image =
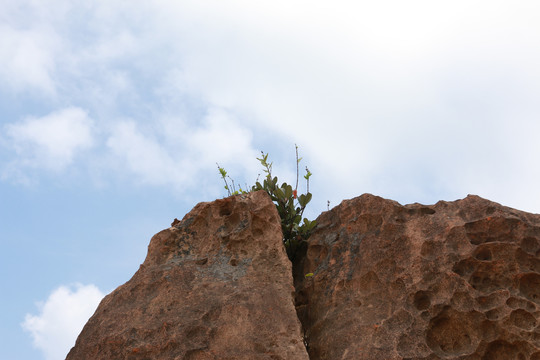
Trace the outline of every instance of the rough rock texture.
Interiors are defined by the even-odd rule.
[[[67,360],[90,359],[94,360],[139,359],[308,359],[294,305],[294,291],[291,266],[282,244],[280,221],[275,207],[266,193],[262,191],[197,205],[181,222],[176,221],[171,228],[161,231],[152,238],[146,259],[132,279],[104,298],[93,316],[86,324]]]
[[[346,201],[320,216],[317,229],[310,239],[305,258],[295,265],[298,313],[305,327],[310,359],[439,359],[540,360],[540,216],[511,209],[475,196],[452,202],[440,202],[432,206],[416,204],[402,206],[398,203],[369,195]]]
[[[295,263],[296,311],[293,301],[291,266],[282,245],[280,220],[275,207],[264,191],[198,204],[189,214],[152,238],[146,259],[132,279],[105,298],[83,330],[67,360],[166,359],[308,359],[298,318],[302,321],[310,359],[392,360],[399,359],[540,360],[540,216],[511,209],[475,196],[453,202],[440,202],[431,206],[416,204],[406,206],[368,194],[345,202],[320,216],[317,227]]]

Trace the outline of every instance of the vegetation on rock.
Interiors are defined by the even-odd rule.
[[[316,221],[311,221],[303,217],[303,213],[307,205],[312,200],[312,195],[309,191],[309,180],[312,174],[306,166],[304,178],[306,181],[306,193],[298,196],[299,164],[302,159],[298,157],[298,146],[296,146],[296,183],[294,188],[285,182],[279,185],[277,176],[273,176],[272,171],[272,162],[268,162],[268,155],[261,151],[262,157],[256,159],[260,161],[266,176],[262,183],[258,181],[251,187],[249,191],[265,190],[276,206],[279,215],[281,219],[281,224],[283,235],[283,242],[290,260],[293,260],[301,244],[307,240],[316,224]],[[228,176],[226,170],[218,165],[218,168],[229,196],[249,192],[239,187],[237,190],[233,179]],[[228,178],[231,183],[229,186]]]

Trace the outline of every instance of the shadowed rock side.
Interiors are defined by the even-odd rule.
[[[85,326],[74,347],[67,356],[67,360],[158,359],[309,359],[302,340],[301,327],[295,312],[291,266],[282,244],[280,220],[275,207],[266,193],[261,191],[244,195],[231,197],[209,203],[200,203],[179,222],[155,235],[151,241],[146,259],[132,279],[104,298],[95,313]]]
[[[362,359],[366,360],[411,359],[540,360],[540,216],[519,211],[473,196],[454,202],[440,202],[432,206],[416,204],[402,206],[395,202],[367,194],[344,202],[319,217],[317,229],[309,240],[304,259],[295,265],[295,277],[297,292],[297,310],[306,331],[310,359]]]

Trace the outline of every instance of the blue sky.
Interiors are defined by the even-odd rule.
[[[471,193],[526,211],[540,213],[540,144],[538,137],[540,126],[540,4],[536,1],[455,1],[446,3],[430,1],[269,1],[136,1],[0,0],[0,202],[1,280],[0,332],[4,359],[63,359],[81,328],[102,296],[128,280],[143,262],[150,237],[190,210],[197,203],[225,196],[215,163],[220,162],[238,182],[251,184],[261,171],[255,158],[261,150],[269,152],[279,179],[294,181],[294,143],[299,144],[303,163],[314,173],[310,186],[314,197],[307,215],[313,219],[330,204],[368,192],[405,203],[460,199]]]

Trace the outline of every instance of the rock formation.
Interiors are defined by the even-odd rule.
[[[291,264],[282,245],[280,221],[277,211],[266,192],[261,191],[206,203],[200,203],[179,222],[175,221],[172,227],[156,234],[150,242],[147,258],[132,279],[104,298],[95,313],[85,326],[74,347],[67,356],[67,360],[168,359],[232,359],[309,359],[302,340],[301,326],[295,312]]]
[[[282,245],[280,220],[274,205],[264,192],[254,192],[198,205],[180,221],[152,238],[146,259],[133,278],[105,298],[85,327],[67,360],[92,359],[251,359],[388,360],[399,359],[540,360],[540,216],[519,211],[473,196],[453,202],[442,202],[429,206],[414,204],[404,206],[369,194],[344,202],[317,218],[318,224],[308,243],[296,257],[292,269]]]
[[[511,209],[475,196],[453,202],[439,202],[431,207],[418,204],[402,206],[398,203],[369,195],[346,201],[318,218],[318,226],[295,269],[298,312],[305,329],[310,359],[431,359],[540,360],[540,216]]]

